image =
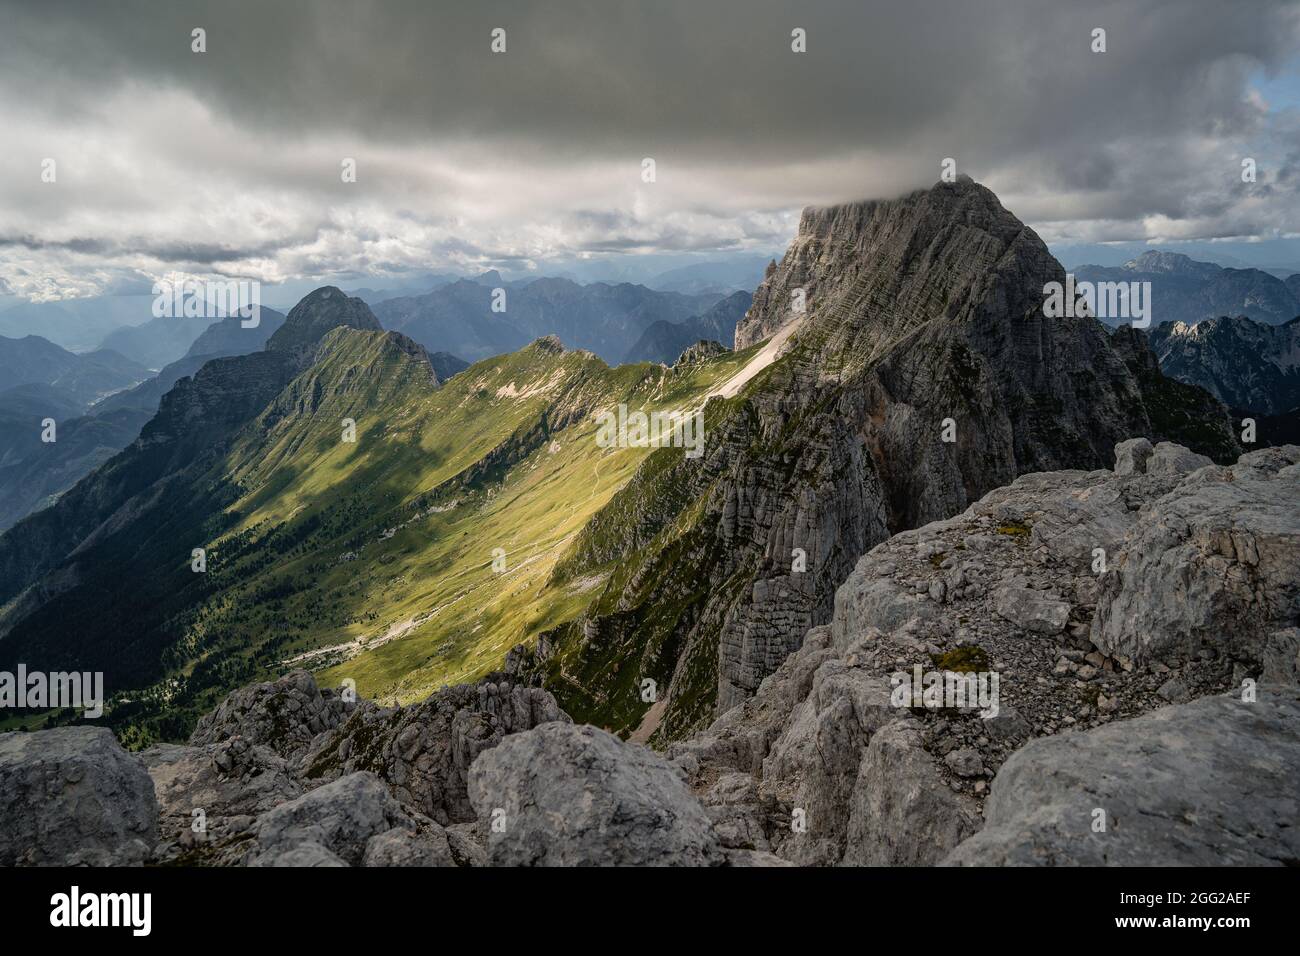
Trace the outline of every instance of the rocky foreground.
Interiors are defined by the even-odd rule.
[[[0,864],[148,864],[255,866],[1153,864],[1297,865],[1300,855],[1300,570],[1300,446],[1265,449],[1223,468],[1179,446],[1136,439],[1117,446],[1115,470],[1038,472],[992,492],[957,517],[894,536],[865,555],[837,594],[832,624],[815,628],[750,698],[663,755],[569,720],[547,691],[522,683],[510,660],[505,672],[398,709],[345,699],[301,671],[237,691],[200,723],[188,745],[162,745],[128,755],[107,730],[82,726],[0,737]],[[998,677],[995,706],[900,700],[894,674],[930,673]]]

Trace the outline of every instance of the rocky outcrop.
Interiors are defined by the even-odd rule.
[[[673,368],[683,368],[714,357],[727,351],[719,342],[710,340],[700,340],[684,349],[673,364]]]
[[[801,864],[936,864],[959,847],[978,846],[989,813],[990,783],[1015,795],[1018,781],[1043,774],[1042,762],[1017,764],[1031,739],[1069,768],[1076,758],[1065,742],[1099,738],[1087,771],[1127,788],[1124,764],[1103,765],[1112,741],[1131,741],[1134,762],[1164,743],[1159,715],[1168,704],[1256,686],[1296,683],[1300,668],[1300,632],[1290,626],[1298,609],[1283,603],[1300,581],[1300,562],[1286,559],[1296,541],[1296,479],[1300,449],[1292,446],[1249,453],[1229,467],[1208,464],[1179,447],[1126,441],[1116,448],[1116,470],[1033,473],[987,495],[960,515],[894,536],[865,555],[838,593],[831,626],[810,629],[801,647],[763,681],[756,694],[668,752],[715,818],[723,845],[762,848]],[[1168,769],[1152,779],[1133,778],[1127,816],[1149,804],[1153,815],[1176,803],[1182,777]],[[1234,535],[1268,557],[1248,567],[1224,548],[1179,562],[1173,557],[1186,540],[1231,541]],[[1289,708],[1270,705],[1253,713],[1274,713],[1268,738],[1290,748],[1298,731]],[[1271,784],[1250,813],[1274,821],[1293,810]],[[1220,799],[1240,799],[1244,767],[1223,759]],[[1032,788],[999,817],[1018,834],[1022,809],[1051,801]],[[927,699],[912,682],[932,679],[939,688],[966,686],[964,696]],[[1258,838],[1279,859],[1291,850],[1261,823]],[[1223,821],[1214,816],[1198,839],[1210,847]],[[1232,533],[1188,528],[1216,529],[1227,513],[1235,517]],[[1181,515],[1180,537],[1168,531],[1170,515]],[[1227,734],[1214,747],[1230,751],[1235,739]]]
[[[286,760],[292,760],[306,751],[316,737],[338,726],[357,705],[344,700],[338,692],[330,689],[320,690],[310,673],[297,669],[272,682],[249,685],[232,693],[212,712],[201,718],[189,741],[192,747],[214,744],[236,737],[253,746],[265,746]]]
[[[560,657],[614,665],[632,660],[638,675],[669,689],[652,742],[678,740],[751,695],[815,626],[830,621],[836,593],[860,555],[895,532],[956,515],[984,494],[1027,472],[1110,467],[1115,443],[1136,436],[1198,444],[1217,456],[1234,458],[1238,451],[1225,410],[1200,390],[1161,378],[1158,367],[1130,367],[1142,343],[1111,336],[1091,317],[1047,318],[1043,290],[1066,275],[1039,238],[983,187],[964,179],[895,199],[806,210],[785,258],[767,274],[735,336],[737,349],[791,332],[777,359],[725,409],[715,407],[702,459],[676,462],[671,451],[659,451],[584,534],[575,559],[594,565],[617,559],[632,565],[618,608],[599,607],[546,641]],[[611,702],[578,697],[569,705],[622,730],[646,718],[617,694]],[[576,689],[552,664],[549,684],[563,697]],[[1205,408],[1169,391],[1169,384],[1202,396]],[[1059,608],[1042,625],[1056,626]]]
[[[1260,688],[1257,698],[1243,701],[1241,691],[1206,698],[1091,731],[1036,740],[1014,755],[999,772],[985,806],[986,827],[954,850],[943,862],[952,865],[1220,866],[1293,866],[1300,862],[1300,836],[1294,824],[1300,811],[1295,782],[1300,772],[1300,687]]]
[[[1150,332],[1150,343],[1165,374],[1184,382],[1199,386],[1230,407],[1265,414],[1278,414],[1300,406],[1300,320],[1292,319],[1281,325],[1268,325],[1240,315],[1234,317],[1224,316],[1189,325],[1183,322],[1164,323]]]
[[[1158,446],[1145,466],[1148,475],[1174,475],[1181,479],[1172,491],[1144,505],[1101,585],[1091,640],[1102,653],[1143,660],[1168,657],[1192,658],[1205,649],[1260,660],[1266,636],[1300,618],[1300,508],[1300,448],[1289,446],[1250,453],[1230,468],[1220,468],[1181,449]]]
[[[450,687],[411,707],[383,708],[368,700],[346,701],[335,691],[319,689],[309,673],[299,671],[234,692],[199,723],[188,745],[158,744],[136,756],[125,753],[109,731],[84,727],[0,735],[0,816],[15,824],[0,829],[0,864],[122,865],[146,862],[197,865],[316,866],[474,866],[487,864],[483,836],[466,790],[474,759],[518,733],[542,724],[558,726],[569,720],[545,691],[518,685],[500,673],[476,684]]]
[[[664,758],[636,745],[626,744],[596,727],[551,723],[508,739],[476,760],[470,775],[470,798],[483,826],[489,829],[488,852],[492,865],[557,866],[703,866],[720,864],[725,860],[707,814]]]
[[[139,758],[126,753],[108,730],[88,727],[68,727],[33,733],[7,733],[0,737],[0,865],[111,866],[141,864],[157,840],[158,806],[148,773]]]
[[[244,863],[254,866],[457,866],[445,831],[437,824],[410,812],[390,795],[383,781],[371,773],[352,773],[273,809],[258,820]]]
[[[480,754],[499,745],[505,737],[551,722],[569,720],[548,692],[519,684],[500,674],[476,683],[445,688],[425,700],[406,707],[384,708],[365,701],[339,727],[316,737],[299,762],[302,778],[310,786],[360,771],[372,771],[380,776],[403,804],[444,825],[476,820],[467,792],[468,770]]]
[[[160,843],[153,852],[156,859],[166,860],[189,854],[234,860],[242,851],[241,845],[260,815],[302,794],[304,788],[283,757],[265,745],[251,743],[240,735],[202,746],[156,745],[142,752],[159,806]]]

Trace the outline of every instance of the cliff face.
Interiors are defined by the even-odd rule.
[[[1277,326],[1266,325],[1243,316],[1223,316],[1193,325],[1177,322],[1163,324],[1151,332],[1150,341],[1165,374],[1181,381],[1199,386],[1230,407],[1266,414],[1280,414],[1300,406],[1300,318]]]
[[[724,407],[712,407],[705,459],[649,469],[627,491],[629,513],[589,534],[585,554],[594,562],[618,556],[633,566],[617,604],[594,604],[584,621],[544,642],[560,698],[574,715],[605,716],[599,705],[591,711],[561,684],[631,656],[645,676],[670,684],[670,698],[641,730],[672,739],[747,698],[798,644],[809,627],[829,621],[834,593],[860,555],[892,533],[956,514],[986,492],[1030,471],[1105,467],[1118,440],[1154,433],[1142,385],[1101,326],[1090,318],[1048,318],[1043,315],[1043,286],[1066,276],[1039,238],[1002,206],[991,192],[967,179],[891,200],[805,211],[798,235],[780,264],[770,269],[736,335],[736,348],[747,348],[799,319],[784,356]],[[1220,454],[1237,450],[1223,417],[1205,424]],[[804,290],[805,314],[795,312],[796,289]]]

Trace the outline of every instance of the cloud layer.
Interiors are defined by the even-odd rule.
[[[0,157],[0,283],[36,299],[132,287],[167,272],[245,275],[269,281],[496,267],[521,270],[584,255],[767,250],[788,242],[801,206],[896,193],[936,181],[945,156],[996,192],[1050,242],[1282,236],[1295,220],[1300,179],[1300,120],[1293,109],[1274,109],[1250,83],[1300,56],[1300,21],[1295,4],[1189,0],[1161,3],[919,2],[585,2],[440,4],[427,2],[13,4],[0,11],[0,115],[8,144]],[[1258,183],[1241,183],[1242,157],[1257,159]],[[806,30],[807,53],[791,52],[791,30]],[[205,29],[207,53],[191,52],[191,30]],[[491,30],[506,29],[506,53],[491,52]],[[356,160],[357,182],[341,182],[343,160]],[[1090,49],[1096,27],[1106,29],[1106,53]],[[657,163],[654,183],[641,180],[646,156]],[[55,160],[56,182],[40,179],[45,159]]]

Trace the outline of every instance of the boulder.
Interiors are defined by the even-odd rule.
[[[158,837],[158,808],[152,781],[141,760],[123,750],[109,729],[73,726],[35,732],[0,734],[0,865],[107,866],[137,865],[145,861]]]
[[[1144,474],[1147,470],[1147,464],[1154,451],[1152,444],[1148,439],[1140,437],[1122,441],[1115,446],[1116,465],[1114,471],[1117,476],[1130,476],[1136,474]]]
[[[492,865],[561,866],[681,866],[722,865],[724,857],[706,811],[666,760],[639,745],[628,744],[595,727],[555,722],[509,737],[477,758],[470,771],[469,796],[488,834],[488,854]]]
[[[303,753],[317,735],[338,725],[356,705],[343,700],[337,692],[330,690],[321,691],[309,671],[296,670],[274,681],[253,684],[233,692],[213,711],[201,718],[189,741],[196,746],[218,743],[238,735],[253,745],[264,745],[287,760]]]
[[[997,591],[995,597],[995,610],[998,615],[1019,628],[1035,633],[1047,635],[1057,634],[1064,630],[1069,618],[1070,606],[1067,602],[1052,598],[1044,592],[1020,587],[1004,587]]]
[[[259,819],[246,862],[254,866],[305,865],[332,865],[329,855],[348,865],[388,865],[455,866],[444,830],[434,822],[411,813],[390,795],[383,782],[373,774],[355,772],[274,808]],[[298,861],[303,858],[320,861],[308,864]]]
[[[314,740],[298,762],[302,780],[308,788],[363,769],[380,775],[399,802],[445,826],[475,821],[466,790],[469,767],[480,753],[498,745],[507,735],[524,731],[544,723],[569,720],[547,691],[514,683],[500,675],[476,683],[446,688],[415,704],[396,708],[381,708],[368,701],[354,710],[343,724]]]
[[[1189,474],[1203,467],[1215,464],[1209,457],[1194,452],[1182,446],[1169,442],[1160,442],[1154,448],[1146,464],[1145,471],[1149,474]]]
[[[918,722],[909,718],[888,725],[875,734],[863,756],[851,800],[851,813],[846,832],[846,848],[841,862],[851,865],[932,865],[978,829],[982,821],[976,800],[950,790],[930,755],[924,750]]]
[[[1143,506],[1135,524],[1102,580],[1091,634],[1093,643],[1104,653],[1139,660],[1192,656],[1205,646],[1258,662],[1268,634],[1294,623],[1300,613],[1300,466],[1300,446],[1286,446],[1245,455],[1232,467],[1204,467],[1182,479],[1174,489]]]
[[[944,861],[947,865],[1231,866],[1294,865],[1300,858],[1300,790],[1300,687],[1261,687],[1255,702],[1244,702],[1240,693],[1208,697],[1088,731],[1035,740],[1013,755],[998,772],[985,805],[985,828],[959,845]]]

